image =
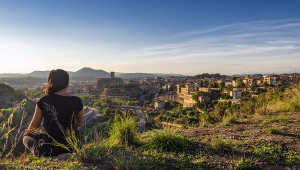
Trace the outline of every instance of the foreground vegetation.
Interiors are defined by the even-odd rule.
[[[6,169],[238,169],[300,169],[300,163],[300,109],[300,91],[297,86],[282,90],[277,90],[263,93],[256,98],[250,98],[239,107],[229,103],[217,103],[214,110],[198,115],[192,107],[183,111],[177,103],[169,104],[173,111],[178,110],[178,119],[188,119],[192,118],[199,124],[195,126],[186,126],[181,128],[161,127],[158,121],[151,122],[161,128],[152,129],[140,135],[138,125],[130,113],[127,118],[120,113],[113,115],[103,113],[95,118],[84,127],[85,132],[84,139],[80,142],[83,146],[78,148],[66,159],[59,157],[38,158],[29,154],[25,154],[24,150],[2,151],[1,168]],[[165,115],[171,119],[171,112],[164,111],[161,117]],[[8,131],[2,131],[4,140]],[[105,107],[105,103],[100,103],[99,107]],[[75,142],[70,145],[77,146]]]

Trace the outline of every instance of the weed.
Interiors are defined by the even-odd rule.
[[[150,139],[150,140],[144,147],[148,149],[153,149],[159,151],[159,152],[164,151],[179,152],[185,150],[186,147],[190,144],[190,140],[184,136],[175,134],[173,130],[167,129],[169,130],[158,130],[151,134]]]
[[[280,134],[283,133],[279,130],[275,128],[271,127],[267,129],[267,132],[271,134]]]
[[[213,136],[208,139],[208,142],[212,148],[213,149],[218,152],[232,151],[233,150],[232,145],[230,142],[224,140],[223,138],[216,135]]]
[[[237,119],[233,116],[229,116],[225,117],[222,121],[222,125],[224,126],[228,126],[233,124],[237,124],[238,123]]]
[[[126,153],[125,151],[119,151],[113,156],[111,156],[111,162],[115,168],[115,169],[120,170],[128,170],[135,169],[137,165],[137,160],[135,156],[127,154]]]
[[[121,122],[114,122],[110,128],[109,134],[110,136],[108,140],[109,143],[110,141],[110,145],[116,145],[123,146],[127,147],[132,146],[140,142],[137,134],[138,129],[138,125],[135,121],[131,119],[126,117],[125,119],[121,118]]]
[[[254,163],[256,162],[252,162],[247,159],[246,160],[242,158],[236,165],[236,169],[239,170],[257,170],[260,168]]]

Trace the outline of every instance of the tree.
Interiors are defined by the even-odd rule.
[[[131,117],[135,115],[133,111],[131,110],[129,110],[127,114],[128,117]]]
[[[122,118],[120,114],[115,114],[114,121],[117,122],[121,122],[122,120]]]
[[[218,88],[218,84],[215,82],[213,85],[214,88]]]
[[[158,94],[160,95],[164,93],[164,91],[161,87],[161,89],[159,89],[159,93]]]
[[[220,84],[219,82],[219,88],[225,88],[225,82],[221,82]]]
[[[271,86],[268,84],[269,83],[265,81],[263,84],[263,87],[267,87],[266,88]]]
[[[110,107],[106,107],[108,108],[103,109],[103,114],[106,116],[111,116],[111,111],[112,111]]]
[[[165,102],[165,106],[163,107],[167,110],[172,108],[171,107],[170,102]]]
[[[118,115],[122,115],[122,111],[120,109],[116,109],[115,111],[115,115],[120,114]]]
[[[165,115],[166,113],[165,109],[162,109],[160,112],[161,115]]]
[[[193,100],[197,102],[198,100],[198,95],[197,94],[193,94],[192,97]]]
[[[208,81],[206,79],[204,82],[204,86],[207,87],[208,87]]]
[[[137,116],[133,116],[132,118],[135,122],[139,122],[140,120]]]
[[[238,78],[237,80],[236,78],[236,86],[239,88],[243,88],[245,85],[242,78]]]

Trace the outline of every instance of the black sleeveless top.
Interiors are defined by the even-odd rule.
[[[77,115],[79,111],[82,111],[83,107],[83,106],[82,102],[80,98],[76,96],[63,96],[55,94],[48,94],[50,95],[43,96],[37,103],[38,107],[42,110],[42,115],[44,120],[43,125],[45,129],[46,134],[50,135],[53,139],[62,144],[67,144],[66,140],[65,139],[65,134],[66,136],[72,127],[73,131],[77,129]],[[47,142],[51,143],[53,142],[51,138],[47,138],[48,141],[44,141],[47,143]]]

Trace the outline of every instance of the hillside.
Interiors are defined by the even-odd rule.
[[[35,80],[41,79],[46,80],[48,75],[50,71],[33,71],[33,72],[26,74],[9,74],[11,73],[0,74],[0,83],[8,82],[14,82],[9,84],[14,84],[15,81],[17,81],[15,84],[28,84],[28,82],[38,82]],[[69,71],[68,72],[70,76],[70,81],[96,81],[100,78],[109,78],[111,74],[103,70],[97,70],[87,67],[85,67],[75,72]],[[150,73],[120,73],[116,72],[114,76],[119,77],[125,79],[137,79],[147,77],[151,78],[158,77],[179,76],[184,76],[180,74],[170,74]],[[32,77],[27,82],[28,77]],[[17,79],[20,79],[18,83]],[[32,79],[32,78],[36,78],[37,79]]]
[[[4,83],[7,82],[9,84],[24,85],[22,84],[32,85],[42,82],[46,83],[47,81],[47,76],[43,78],[33,77],[27,77],[11,78],[0,78],[0,83]]]
[[[102,70],[95,70],[91,68],[85,67],[75,72],[70,74],[70,75],[74,77],[75,76],[88,76],[98,78],[109,78],[110,76],[110,74]]]
[[[13,104],[14,102],[18,102],[22,101],[25,97],[17,93],[16,93],[14,89],[4,84],[0,84],[0,109],[4,108],[8,108],[13,107]]]
[[[138,79],[147,77],[149,78],[162,77],[177,76],[184,76],[180,74],[167,74],[151,73],[121,73],[123,74],[118,74],[118,77],[125,79]]]

